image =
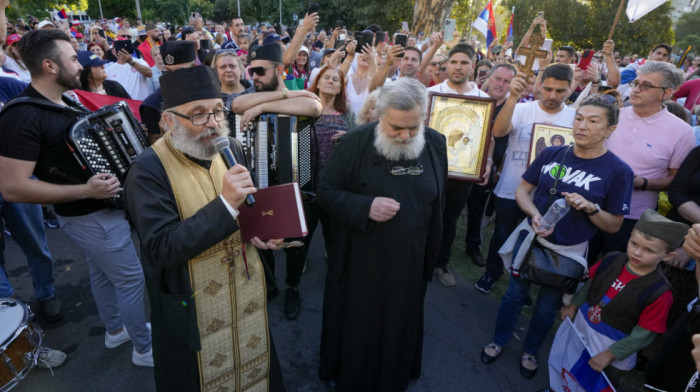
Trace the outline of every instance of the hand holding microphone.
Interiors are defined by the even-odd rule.
[[[255,192],[255,188],[249,173],[248,170],[241,166],[239,166],[237,170],[227,172],[224,183],[224,193],[228,193],[227,189],[230,185],[234,193],[234,199],[236,194],[245,194],[245,203],[247,206],[251,206],[255,204],[255,200],[251,193]],[[215,139],[214,144],[216,148],[222,155],[226,164],[229,169],[238,165],[230,148],[230,143],[227,137],[222,136]],[[241,204],[237,203],[236,207]]]

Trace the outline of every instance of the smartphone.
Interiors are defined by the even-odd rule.
[[[482,78],[484,76],[488,73],[488,70],[484,69],[482,69],[478,71],[478,78]]]
[[[336,28],[342,28],[344,24],[344,21],[342,20],[336,20],[335,25]]]
[[[395,40],[395,45],[400,45],[405,49],[407,44],[408,36],[405,34],[397,34]],[[403,57],[403,54],[402,54],[398,57]]]
[[[406,31],[410,31],[409,30],[408,22],[404,21],[403,22],[402,20],[401,25],[402,30]]]
[[[366,44],[372,46],[373,36],[373,32],[369,30],[365,30],[360,33],[359,37],[355,38],[357,39],[357,46],[356,50],[359,54]]]
[[[336,50],[344,47],[345,45],[345,40],[337,39],[336,39],[334,47]]]
[[[378,31],[376,32],[375,41],[375,46],[376,46],[380,43],[385,41],[385,32],[383,31]]]
[[[456,20],[454,19],[446,19],[444,23],[444,30],[443,39],[446,41],[451,41],[454,32],[456,27]]]
[[[103,29],[98,29],[98,35],[101,37],[106,39],[106,35]]]
[[[117,53],[121,51],[121,49],[125,49],[129,54],[133,53],[133,46],[131,41],[127,39],[128,40],[120,40],[114,41],[114,46],[115,50]]]
[[[200,48],[206,50],[210,50],[212,49],[211,40],[207,39],[200,39]]]
[[[578,67],[582,70],[586,70],[590,64],[591,61],[595,52],[592,50],[585,50],[581,57],[580,62],[579,60]]]
[[[548,38],[546,39],[545,39],[543,44],[541,48],[541,50],[545,50],[547,51],[551,50],[553,41],[553,40]]]
[[[319,4],[317,3],[308,3],[307,10],[307,14],[310,15],[313,13],[314,13],[318,12],[319,6]]]
[[[540,11],[537,13],[537,17],[540,18],[544,18],[544,11]]]

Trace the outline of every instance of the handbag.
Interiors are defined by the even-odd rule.
[[[579,283],[583,280],[586,272],[586,268],[574,259],[561,255],[550,249],[543,246],[534,240],[522,264],[517,270],[513,270],[513,274],[527,281],[541,285],[558,289],[567,294],[571,294],[575,293]],[[549,209],[557,187],[565,160],[571,148],[570,146],[565,152],[562,161],[559,165],[555,181],[552,187],[549,191],[550,196],[547,204]]]

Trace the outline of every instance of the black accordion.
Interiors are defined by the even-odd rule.
[[[241,116],[236,116],[236,138],[242,143],[244,152],[255,178],[255,186],[260,188],[293,182],[297,182],[301,190],[305,192],[313,192],[313,172],[311,156],[311,147],[313,135],[313,119],[309,118],[276,114],[263,114],[250,122],[247,131],[241,131],[240,122]]]
[[[106,106],[78,120],[71,129],[67,137],[67,142],[71,152],[83,169],[93,174],[108,173],[114,175],[123,184],[126,178],[128,169],[138,154],[148,148],[144,131],[126,103],[124,101]],[[119,194],[109,202],[113,205],[119,207],[123,206],[122,193],[121,188]]]

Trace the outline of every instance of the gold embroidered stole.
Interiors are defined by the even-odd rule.
[[[250,243],[244,245],[250,279],[247,278],[240,231],[236,231],[233,235],[188,261],[190,281],[194,296],[202,350],[198,354],[201,391],[230,392],[238,391],[253,392],[268,390],[269,358],[269,343],[264,272],[257,250]],[[168,133],[154,144],[153,148],[165,169],[176,200],[181,220],[187,219],[212,200],[221,194],[224,174],[227,170],[220,156],[216,156],[208,170],[193,162],[173,147]],[[229,215],[219,219],[232,219]]]

